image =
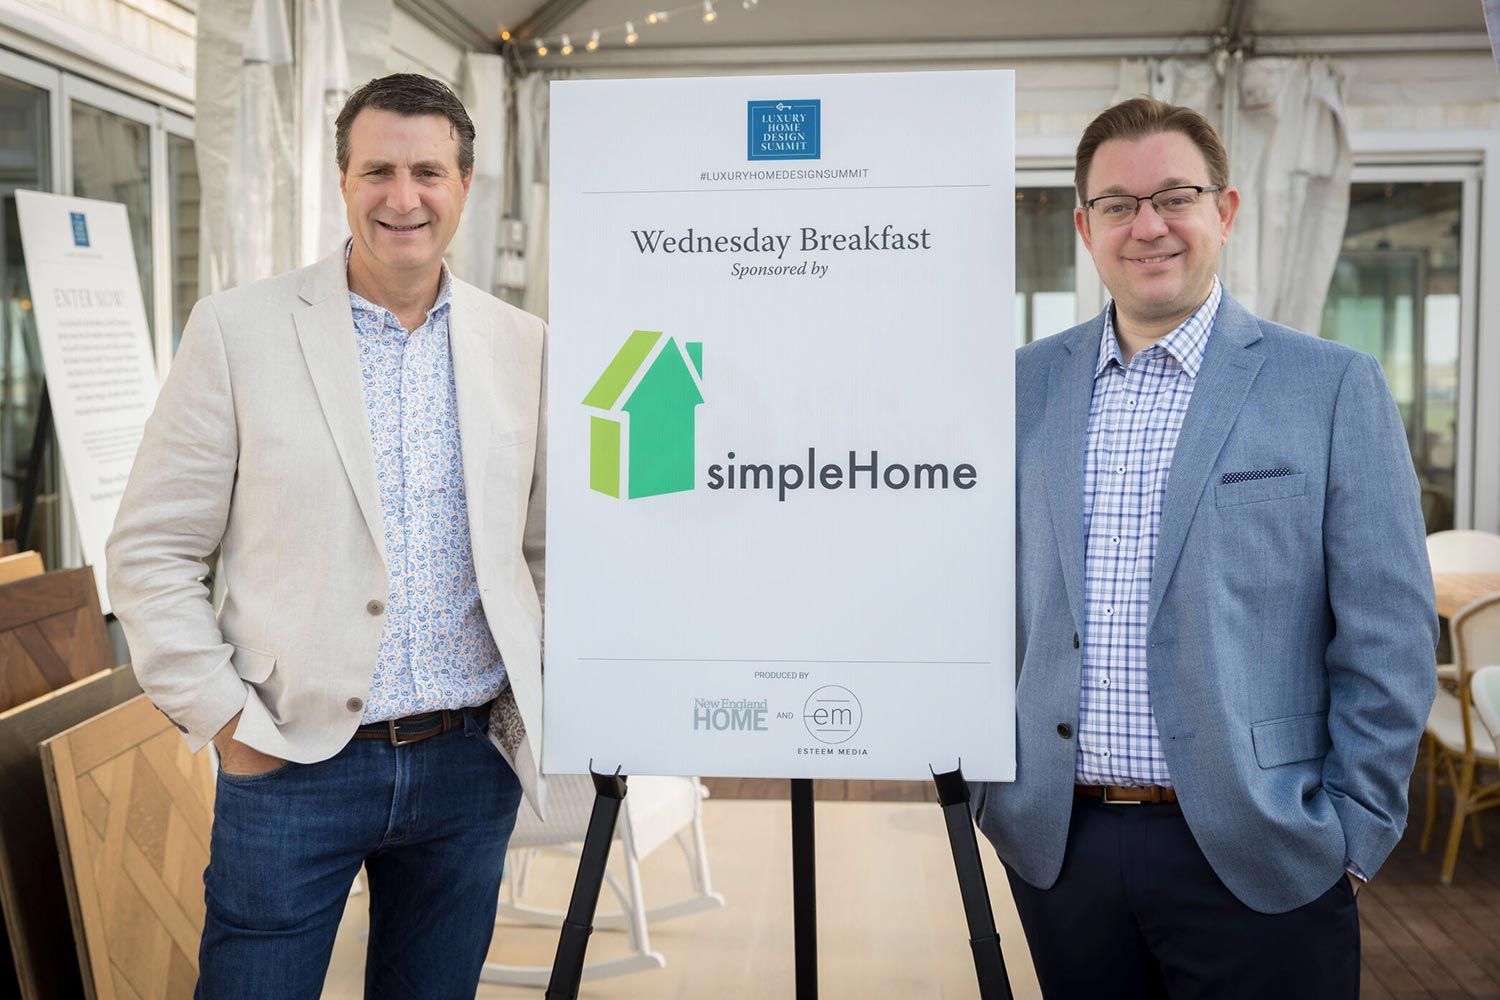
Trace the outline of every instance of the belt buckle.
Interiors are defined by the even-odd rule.
[[[410,740],[406,740],[399,738],[397,728],[397,719],[387,720],[391,744],[395,747],[398,747],[411,744],[416,741]]]
[[[1112,799],[1110,796],[1110,786],[1102,786],[1102,800],[1105,804],[1118,805],[1138,806],[1144,804],[1144,800],[1122,799]]]

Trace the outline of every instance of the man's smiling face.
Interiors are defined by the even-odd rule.
[[[1217,194],[1204,194],[1189,213],[1165,221],[1150,202],[1142,202],[1138,213],[1129,224],[1112,224],[1085,208],[1075,209],[1075,224],[1112,296],[1122,321],[1156,326],[1184,319],[1207,298],[1223,245],[1228,237],[1239,202],[1238,190],[1230,188]],[[1201,151],[1186,134],[1172,130],[1137,139],[1110,139],[1098,145],[1087,173],[1087,199],[1109,194],[1147,195],[1175,185],[1211,186],[1207,163]]]
[[[459,143],[449,120],[441,114],[410,116],[368,107],[358,113],[350,127],[348,166],[340,178],[349,227],[361,256],[373,271],[423,270],[436,266],[456,231],[473,174],[461,175],[458,160]]]

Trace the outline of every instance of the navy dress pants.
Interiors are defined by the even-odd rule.
[[[353,740],[333,758],[309,766],[291,763],[260,776],[218,775],[206,886],[206,919],[200,950],[199,1000],[318,1000],[352,882],[363,864],[368,876],[369,931],[364,994],[367,1000],[472,1000],[494,928],[504,856],[521,797],[519,780],[486,734],[484,712],[465,709],[463,727],[399,748],[384,740]]]
[[[1255,998],[1259,1000],[1359,1000],[1359,924],[1353,889],[1344,875],[1307,905],[1282,914],[1262,914],[1241,903],[1216,876],[1197,845],[1177,804],[1116,805],[1087,797],[1075,797],[1064,863],[1057,882],[1047,891],[1032,887],[1007,866],[1007,874],[1044,996],[1049,1000],[1096,998],[1126,1000]]]

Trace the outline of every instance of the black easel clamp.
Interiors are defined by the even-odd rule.
[[[970,944],[982,1000],[1013,1000],[1013,994],[1006,970],[991,906],[969,805],[969,787],[963,776],[960,763],[954,771],[932,772],[952,851],[968,927]]]
[[[590,761],[590,773],[597,793],[585,839],[570,904],[562,926],[553,967],[545,995],[546,1000],[576,1000],[579,992],[587,947],[604,878],[612,839],[626,792],[626,777],[617,769],[613,775],[594,772]]]

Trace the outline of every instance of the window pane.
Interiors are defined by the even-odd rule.
[[[150,129],[147,125],[74,101],[72,107],[73,192],[77,196],[122,203],[126,206],[147,316],[148,330],[152,321],[152,281],[150,163]]]
[[[172,249],[173,328],[172,351],[175,356],[186,321],[198,296],[198,252],[200,191],[193,141],[169,133],[166,137],[169,178],[170,218]]]
[[[16,189],[51,190],[49,94],[45,91],[0,75],[0,503],[6,539],[15,537],[26,477],[32,463],[33,444],[43,382],[43,372],[18,225],[14,194]],[[48,440],[29,545],[39,549],[50,567],[55,565],[58,476],[55,441]]]
[[[1076,317],[1075,232],[1073,225],[1073,189],[1065,187],[1034,187],[1016,189],[1016,317],[1018,338],[1023,344],[1074,326]]]
[[[1359,183],[1352,185],[1350,213],[1341,254],[1325,305],[1322,336],[1345,343],[1379,358],[1403,418],[1422,491],[1422,504],[1428,532],[1453,528],[1454,522],[1458,388],[1460,253],[1462,183]]]

